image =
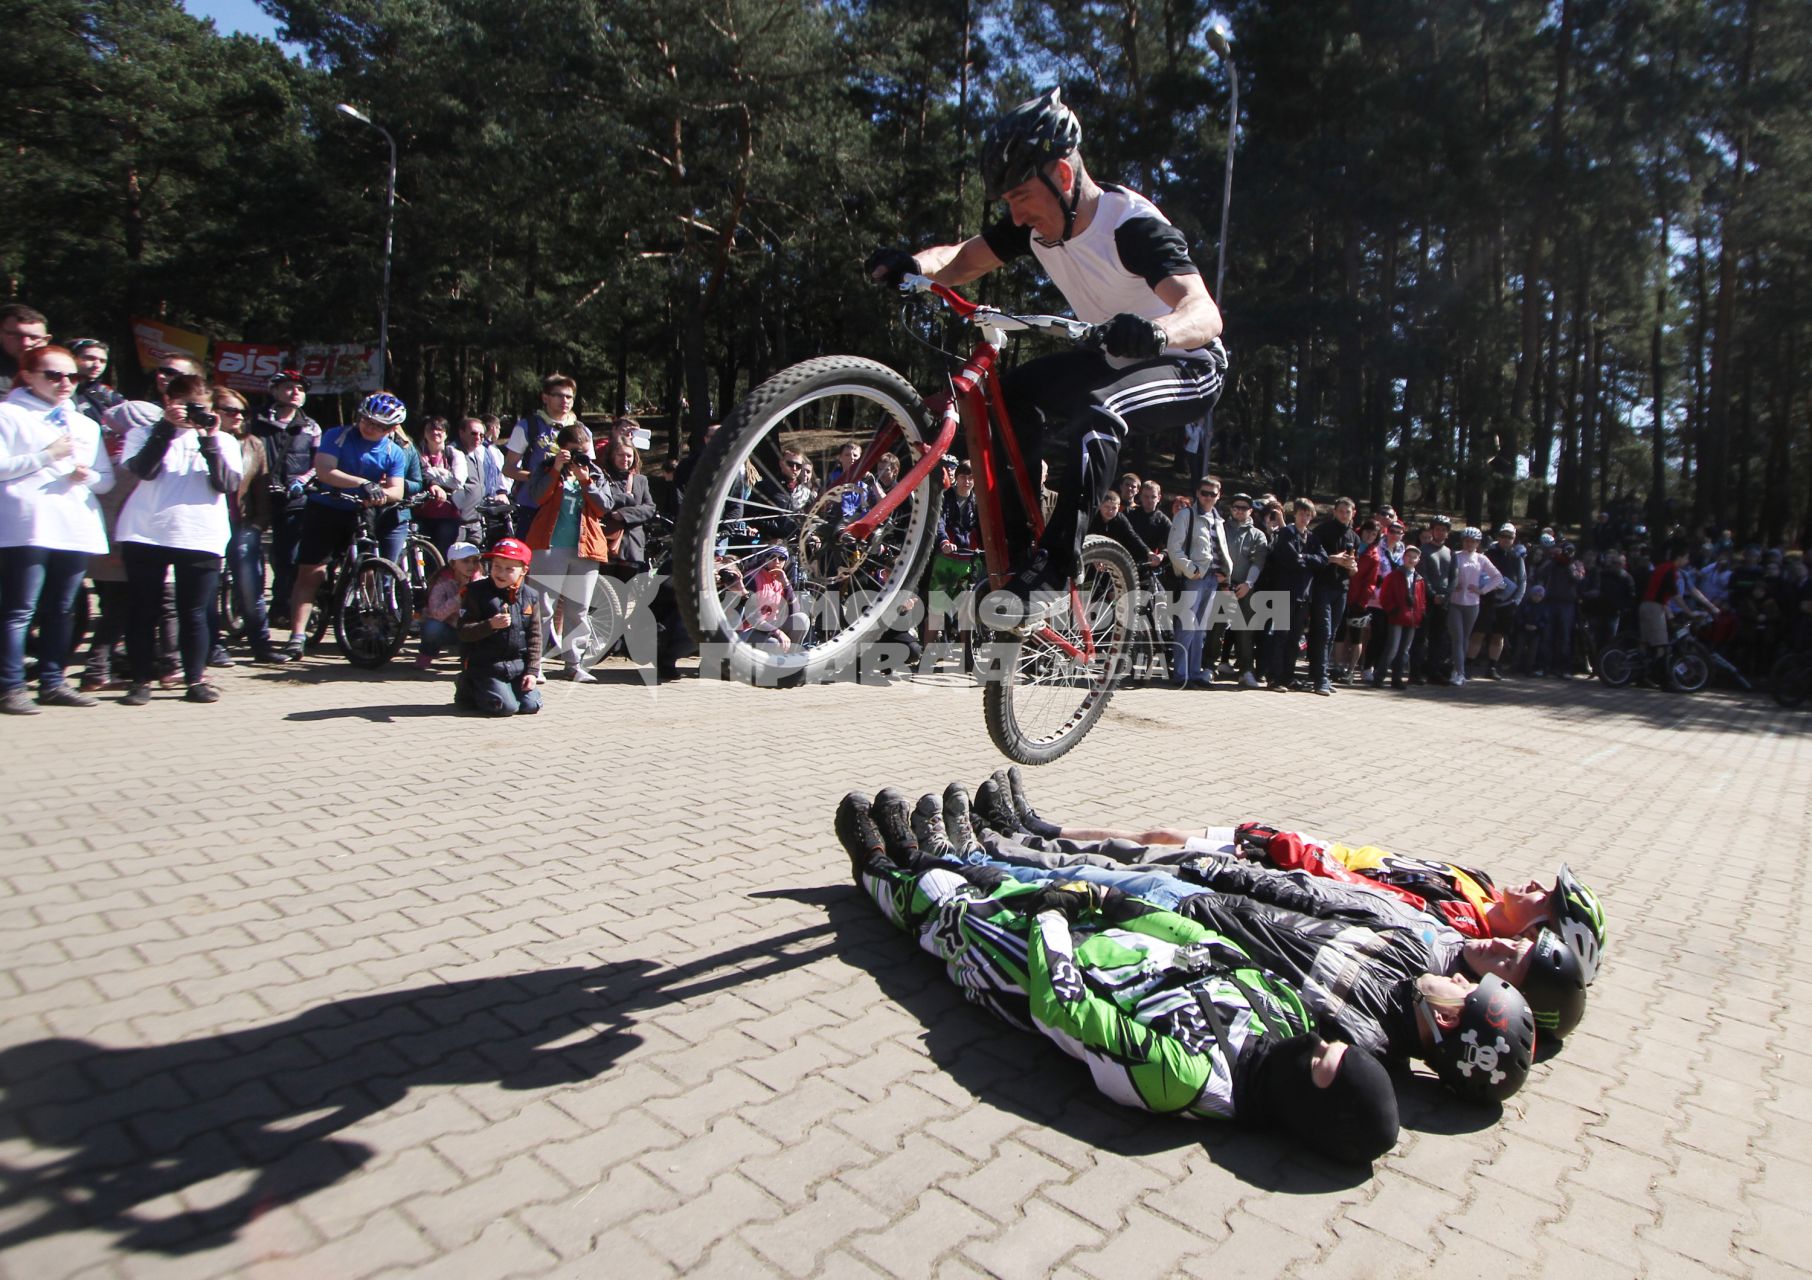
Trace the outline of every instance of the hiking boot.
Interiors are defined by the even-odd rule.
[[[1005,788],[1021,828],[1030,834],[1053,839],[1061,835],[1061,826],[1041,818],[1031,805],[1025,791],[1020,768],[1016,764],[1005,770]],[[997,771],[995,778],[997,782],[1001,774]]]
[[[147,682],[135,682],[121,700],[121,705],[137,707],[147,705],[151,699],[151,685]]]
[[[837,809],[834,824],[836,833],[850,859],[853,873],[858,877],[878,857],[884,856],[886,851],[880,835],[871,817],[871,802],[869,796],[852,791],[844,796]]]
[[[1010,795],[1005,793],[996,784],[995,778],[991,777],[979,785],[974,797],[973,812],[983,825],[1002,835],[1020,834],[1021,828],[1011,803]]]
[[[40,714],[40,708],[34,705],[28,691],[23,685],[5,692],[0,698],[0,714],[17,715],[33,715]]]
[[[946,837],[960,853],[976,847],[978,843],[972,821],[970,798],[966,788],[959,782],[952,781],[946,788],[943,795],[943,817]]]
[[[911,827],[911,808],[903,793],[889,786],[877,794],[871,807],[870,816],[880,835],[887,856],[902,868],[910,867],[920,851]]]
[[[958,852],[949,840],[944,827],[941,802],[937,796],[928,793],[920,797],[911,816],[911,825],[917,844],[922,852],[937,858],[954,858]]]
[[[40,706],[91,707],[99,705],[97,699],[80,692],[66,684],[61,684],[40,692],[37,701]]]

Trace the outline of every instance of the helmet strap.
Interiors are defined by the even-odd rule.
[[[1081,190],[1080,174],[1072,163],[1072,177],[1071,192],[1067,200],[1063,194],[1042,167],[1038,171],[1038,176],[1057,201],[1064,214],[1064,229],[1058,243],[1066,242],[1072,236],[1080,198]]]

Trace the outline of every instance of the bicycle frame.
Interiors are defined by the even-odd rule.
[[[1044,533],[1043,510],[1032,488],[1023,453],[994,377],[1005,331],[984,325],[982,337],[959,372],[951,377],[951,391],[925,399],[927,407],[937,418],[940,427],[933,443],[920,446],[920,457],[881,500],[845,529],[846,536],[863,542],[915,491],[948,450],[959,428],[963,431],[971,466],[977,471],[975,489],[989,588],[1003,587],[1011,574],[994,448],[996,430],[1035,539]],[[1091,661],[1095,653],[1094,637],[1081,603],[1077,582],[1069,583],[1071,614],[1078,622],[1082,643],[1079,647],[1046,624],[1035,633],[1038,638],[1064,651],[1071,658]],[[883,453],[889,452],[901,435],[891,423],[877,433],[847,479],[865,476]],[[965,320],[983,308],[943,285],[927,281],[927,289]]]

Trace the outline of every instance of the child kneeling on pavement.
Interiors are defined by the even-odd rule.
[[[531,559],[530,549],[517,538],[501,538],[491,550],[489,578],[476,579],[466,588],[458,626],[462,667],[455,691],[455,706],[489,716],[537,713],[542,707],[535,676],[541,656],[541,597],[525,580]]]

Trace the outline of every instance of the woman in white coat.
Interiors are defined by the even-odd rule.
[[[64,669],[70,643],[74,607],[90,557],[108,551],[103,521],[95,495],[113,488],[114,473],[96,423],[74,405],[73,396],[81,376],[72,353],[60,346],[43,346],[27,353],[21,361],[20,384],[0,404],[0,613],[5,623],[0,643],[0,713],[37,714],[24,685],[25,638],[35,615],[39,624],[39,705],[93,707],[96,700],[65,684]]]

